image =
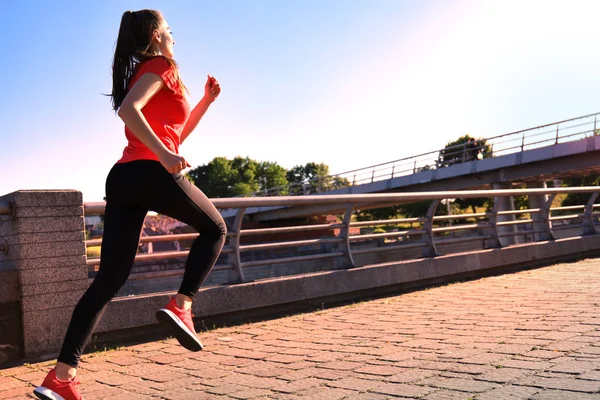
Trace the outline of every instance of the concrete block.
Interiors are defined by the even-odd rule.
[[[4,271],[0,273],[0,304],[18,301],[19,297],[18,275],[18,271]]]
[[[467,271],[467,265],[471,268],[475,266],[477,260],[473,257],[467,257],[464,253],[458,256],[454,255],[448,255],[437,257],[435,259],[435,263],[430,264],[430,268],[422,269],[423,273],[418,277],[421,279],[427,279],[435,277],[460,273]]]
[[[18,260],[18,265],[16,260],[8,260],[0,258],[0,270],[6,270],[16,266],[20,269],[24,270],[33,269],[39,269],[61,267],[70,267],[80,265],[78,266],[86,265],[86,255],[82,253],[78,255],[65,256],[50,258],[39,258]]]
[[[23,312],[23,323],[24,351],[27,357],[46,356],[55,356],[59,351],[72,315],[73,307],[69,308],[65,307],[48,310],[29,311]]]
[[[75,190],[22,190],[3,196],[11,200],[19,207],[28,207],[77,206],[81,206],[83,203],[82,193]]]
[[[81,242],[85,241],[85,231],[69,231],[67,232],[37,233],[17,234],[5,236],[4,237],[10,247],[19,244],[42,243],[71,242]]]
[[[12,220],[8,223],[0,224],[0,237],[3,236],[18,234],[37,233],[47,233],[71,231],[85,231],[84,218],[80,216],[76,216],[72,217],[53,217],[31,218],[20,218]]]
[[[335,271],[333,272],[339,272],[342,278],[344,293],[350,291],[387,286],[391,284],[393,266],[380,265],[382,266],[366,266],[347,270]]]
[[[116,298],[109,304],[105,313],[96,328],[94,332],[104,332],[133,327],[157,324],[155,313],[166,305],[170,299],[170,294],[164,293],[158,293],[158,294],[129,297]]]
[[[17,265],[16,261],[12,260],[6,260],[6,256],[2,253],[0,253],[0,272],[9,271],[16,271],[17,269]]]
[[[22,218],[45,217],[59,217],[80,216],[84,216],[84,211],[83,204],[79,206],[67,206],[45,207],[17,207],[15,211],[15,218]]]
[[[31,259],[48,258],[83,255],[86,253],[86,247],[84,242],[58,242],[54,243],[40,243],[22,244],[10,246],[9,253],[6,257],[7,260],[18,260]],[[21,265],[20,269],[24,269],[24,265]]]
[[[88,276],[88,267],[84,264],[80,264],[80,265],[60,267],[57,266],[48,268],[30,268],[19,271],[20,282],[23,287],[28,286],[49,283],[68,282],[80,280],[87,280]]]
[[[520,263],[534,259],[534,257],[537,257],[537,251],[527,244],[523,245],[508,247],[497,249],[496,258],[497,262],[495,266],[506,265],[512,265]]]
[[[432,259],[428,258],[423,258],[421,259],[392,263],[388,263],[393,266],[391,274],[391,280],[392,284],[398,284],[413,281],[417,281],[423,279],[422,276],[427,276],[430,274]]]
[[[298,301],[306,299],[302,282],[305,276],[277,278],[261,281],[228,286],[221,286],[203,289],[196,296],[198,300],[194,302],[194,313],[198,316],[203,316],[230,312]]]
[[[313,274],[306,276],[303,282],[305,295],[307,299],[317,298],[327,296],[338,294],[340,290],[340,286],[343,281],[343,274],[348,272],[343,270],[341,271],[326,271]]]
[[[499,266],[498,249],[488,249],[477,252],[477,264],[479,265],[479,269],[486,269],[493,268]]]
[[[547,245],[543,247],[544,249],[544,257],[547,258],[558,257],[570,254],[579,253],[583,252],[584,249],[582,241],[577,237],[560,239],[551,242],[547,242]]]
[[[68,291],[35,295],[22,297],[21,301],[22,305],[22,310],[25,312],[32,311],[47,310],[49,311],[56,308],[73,308],[77,303],[85,291],[82,289],[75,290],[70,288]],[[78,286],[84,286],[83,284]]]
[[[592,251],[594,251],[600,249],[600,234],[598,234],[594,235],[586,236],[582,237],[582,244],[583,250],[587,252]]]
[[[65,292],[81,290],[86,290],[89,286],[87,277],[84,279],[74,280],[61,282],[45,283],[40,283],[44,281],[30,285],[21,285],[21,292],[23,297],[32,296],[36,296],[42,294],[62,293]]]

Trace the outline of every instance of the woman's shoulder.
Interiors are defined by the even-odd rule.
[[[137,69],[139,73],[142,73],[157,70],[162,71],[166,71],[174,68],[174,64],[170,60],[163,56],[155,56],[142,61],[138,65]]]
[[[136,72],[136,80],[146,73],[152,73],[160,76],[166,86],[175,93],[181,93],[181,88],[178,81],[178,74],[175,62],[163,56],[156,56],[141,62],[138,66]]]

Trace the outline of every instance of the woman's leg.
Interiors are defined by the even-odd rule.
[[[100,265],[99,270],[93,282],[75,307],[58,359],[56,372],[59,379],[64,379],[66,375],[73,377],[76,371],[80,357],[94,329],[104,312],[107,305],[126,281],[130,273],[137,250],[141,229],[147,210],[129,201],[138,189],[131,183],[136,179],[128,171],[127,167],[117,164],[111,169],[106,181],[106,196],[107,202],[105,212]]]
[[[95,327],[105,311],[107,305],[126,281],[130,273],[137,250],[141,229],[147,210],[136,206],[129,205],[113,204],[108,200],[106,208],[101,253],[101,261],[99,270],[93,282],[75,307],[58,360],[63,366],[58,367],[57,372],[59,379],[63,378],[62,373],[66,366],[77,368],[80,357]]]
[[[227,229],[224,221],[219,212],[203,192],[197,187],[180,174],[171,175],[165,170],[161,184],[164,190],[162,196],[150,198],[150,202],[143,205],[161,214],[172,217],[193,227],[200,234],[191,247],[186,263],[183,280],[178,293],[190,299],[194,297],[210,272],[218,258],[226,239]]]

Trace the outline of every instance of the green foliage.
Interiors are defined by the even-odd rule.
[[[356,213],[356,221],[367,221],[382,220],[393,219],[397,218],[400,213],[400,206],[393,206],[389,207],[373,209],[361,210]]]
[[[429,201],[424,201],[415,203],[407,204],[400,206],[400,212],[407,218],[414,218],[427,216],[426,215],[429,208],[433,201],[427,200]],[[438,205],[438,210],[440,207]]]
[[[445,147],[439,153],[437,164],[437,168],[447,167],[448,166],[473,160],[475,154],[469,145],[469,142],[473,137],[467,134],[447,143]],[[487,144],[485,139],[476,139],[477,143],[477,148],[481,149],[484,158],[491,157],[491,147]]]
[[[286,177],[287,171],[282,167],[276,163],[270,162],[259,162],[257,170],[257,180],[261,190],[271,189],[275,189],[274,195],[287,195],[289,192],[287,187],[288,181]]]
[[[428,211],[431,201],[420,202],[374,209],[360,210],[362,211],[357,212],[356,217],[357,221],[372,221],[379,220],[396,219],[402,216],[409,218],[424,217]],[[440,207],[438,207],[439,212]]]
[[[308,194],[332,190],[349,186],[349,181],[344,178],[329,176],[329,167],[323,163],[318,164],[311,162],[303,166],[301,165],[296,166],[287,172],[286,176],[290,186],[290,194],[297,195],[304,194]]]
[[[561,186],[566,187],[600,186],[600,175],[592,174],[574,178],[564,179]],[[563,206],[584,205],[589,201],[591,194],[587,193],[588,194],[582,193],[581,194],[569,193],[564,199],[561,205]]]
[[[326,164],[310,162],[305,165],[296,166],[289,171],[274,162],[261,162],[245,157],[236,157],[231,160],[224,157],[216,157],[207,164],[190,170],[186,177],[202,190],[208,197],[215,198],[258,195],[262,193],[273,195],[306,194],[349,186],[349,182],[342,178],[328,176],[329,168]],[[288,184],[294,184],[289,190]]]

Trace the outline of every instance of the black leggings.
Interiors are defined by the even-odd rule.
[[[127,163],[117,164],[111,169],[106,182],[106,208],[99,270],[93,282],[75,307],[58,360],[76,368],[85,346],[108,304],[127,280],[133,265],[139,242],[141,229],[147,212],[151,210],[174,218],[189,225],[201,234],[193,243],[187,259],[182,283],[178,293],[191,297],[195,295],[217,260],[226,239],[226,226],[219,212],[205,195],[181,174],[170,174],[158,161],[140,160]]]

